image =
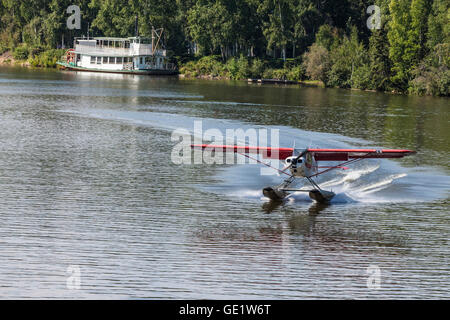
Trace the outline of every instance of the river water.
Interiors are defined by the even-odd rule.
[[[2,67],[0,76],[0,298],[201,299],[432,299],[450,299],[450,279],[450,209],[450,106],[448,98],[405,96],[347,90],[252,84],[241,82],[179,80],[175,78],[50,71]],[[350,169],[327,173],[320,180],[322,187],[338,194],[330,205],[316,205],[305,194],[294,194],[280,205],[263,198],[261,189],[282,180],[278,175],[262,175],[260,164],[173,164],[171,154],[176,142],[171,139],[172,131],[182,128],[193,134],[195,121],[201,121],[203,131],[213,128],[225,134],[226,129],[267,129],[269,133],[278,132],[281,147],[314,147],[374,147],[415,149],[418,154],[399,160],[364,160]]]

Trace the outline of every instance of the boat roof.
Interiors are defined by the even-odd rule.
[[[117,37],[90,37],[88,38],[84,37],[80,37],[74,38],[77,40],[86,40],[84,41],[93,40],[105,40],[118,41],[137,40],[151,40],[151,38],[145,37],[141,37],[137,36],[139,37],[129,37],[125,38]]]

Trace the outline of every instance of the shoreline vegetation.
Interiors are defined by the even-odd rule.
[[[329,87],[343,89],[360,90],[370,92],[378,92],[387,93],[404,94],[404,92],[393,91],[385,91],[370,89],[350,88],[335,86],[336,87],[327,86],[322,80],[315,80],[305,79],[304,71],[300,67],[289,69],[289,67],[279,68],[273,67],[263,67],[256,69],[252,69],[249,65],[254,67],[260,64],[258,60],[250,63],[242,61],[235,66],[236,61],[230,61],[227,63],[221,63],[218,56],[206,56],[199,59],[187,61],[179,67],[179,71],[178,78],[183,79],[220,80],[235,80],[261,84],[275,84],[298,85],[323,88]],[[12,51],[7,51],[0,55],[0,65],[33,68],[55,69],[59,68],[56,62],[59,61],[61,56],[65,53],[67,49],[51,49],[47,51],[42,51],[32,50],[35,52],[40,52],[27,59],[22,56],[14,55]],[[271,65],[267,61],[265,65]]]
[[[0,53],[0,65],[20,66],[25,67],[55,68],[57,67],[56,62],[60,60],[61,56],[65,53],[66,49],[53,49],[33,48],[29,48],[21,46],[23,47],[18,47],[14,50],[7,50],[4,52]]]
[[[82,14],[80,29],[68,30],[67,25],[69,0],[36,0],[32,2],[5,0],[0,3],[0,64],[53,68],[66,50],[61,49],[72,43],[74,38],[88,34],[94,36],[127,37],[137,34],[146,37],[151,36],[151,25],[164,28],[164,45],[172,62],[177,64],[181,78],[246,80],[251,79],[276,79],[314,86],[397,93],[448,97],[450,93],[450,25],[448,21],[450,6],[448,0],[360,0],[356,1],[306,0],[149,0],[121,1],[78,0],[77,4]]]

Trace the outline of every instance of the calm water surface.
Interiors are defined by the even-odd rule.
[[[242,83],[197,81],[132,76],[0,68],[0,298],[82,298],[273,299],[334,298],[359,299],[450,298],[449,198],[450,184],[450,106],[448,98],[412,97],[354,91],[286,86],[261,86]],[[260,175],[260,165],[174,165],[170,157],[174,144],[170,135],[175,128],[184,128],[192,132],[195,120],[202,120],[203,129],[216,128],[225,133],[226,129],[279,129],[281,146],[313,147],[365,147],[408,148],[419,151],[417,155],[406,159],[361,162],[351,170],[326,174],[321,180],[323,186],[336,192],[337,196],[330,205],[317,205],[304,195],[295,194],[282,204],[270,203],[262,197],[261,188],[279,182],[281,177]],[[371,289],[372,282],[370,265],[380,270],[380,289]],[[80,289],[72,289],[77,273],[72,270],[79,270]]]

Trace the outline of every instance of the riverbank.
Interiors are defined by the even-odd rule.
[[[0,65],[13,65],[27,67],[35,67],[52,68],[56,68],[57,64],[56,63],[64,53],[66,49],[52,49],[30,48],[22,46],[16,48],[13,50],[8,50],[4,52],[0,55]]]
[[[292,85],[299,85],[315,87],[320,87],[324,88],[325,84],[321,81],[315,80],[300,80],[298,81],[282,79],[269,79],[261,78],[255,79],[250,78],[246,79],[236,79],[240,81],[245,81],[249,83],[260,84],[269,84]],[[189,79],[212,80],[234,80],[230,77],[217,76],[209,75],[203,75],[193,76],[180,73],[178,76],[181,79],[185,79],[189,80]]]
[[[323,57],[319,58],[309,53],[301,58],[289,59],[268,59],[252,58],[241,55],[240,57],[233,57],[224,62],[219,55],[204,56],[200,58],[187,57],[186,61],[179,59],[180,77],[214,80],[238,80],[257,79],[253,82],[259,83],[300,84],[311,86],[325,87],[399,94],[441,96],[448,96],[449,73],[447,69],[440,70],[439,77],[426,68],[421,75],[413,79],[408,86],[408,90],[400,91],[394,86],[388,85],[378,86],[374,84],[375,78],[369,67],[358,70],[349,69],[347,65]]]
[[[214,55],[209,56],[204,56],[200,58],[189,58],[184,61],[179,58],[179,68],[180,74],[187,78],[216,79],[241,80],[246,80],[250,78],[255,79],[272,79],[294,81],[298,81],[307,80],[305,76],[305,71],[303,67],[297,59],[286,59],[286,61],[279,59],[265,60],[258,58],[249,58],[242,55],[239,57],[233,57],[224,62],[220,56]]]
[[[414,92],[383,91],[366,88],[331,86],[319,80],[312,80],[307,78],[305,68],[297,59],[275,60],[262,60],[258,58],[248,58],[241,55],[238,59],[234,57],[223,63],[219,56],[206,56],[199,58],[189,58],[184,61],[181,58],[178,62],[179,66],[179,79],[186,79],[219,80],[235,80],[244,81],[257,84],[269,84],[298,85],[323,88],[328,87],[361,91],[390,93],[393,94],[427,95]],[[50,49],[46,50],[38,49],[29,49],[22,47],[18,47],[13,51],[9,50],[0,55],[0,65],[46,68],[57,68],[57,62],[64,53],[66,49]]]
[[[31,64],[27,61],[21,60],[16,60],[13,56],[12,52],[11,51],[7,51],[0,55],[0,65],[17,65],[25,67],[29,67],[30,65]]]
[[[297,84],[316,87],[325,87],[325,83],[318,80],[312,80],[306,79],[304,68],[297,59],[288,59],[284,61],[280,59],[264,60],[257,58],[248,58],[241,55],[239,58],[232,57],[224,63],[219,56],[205,56],[198,59],[192,59],[184,62],[180,62],[180,73],[179,77],[183,79],[227,80],[239,80],[259,84]]]

